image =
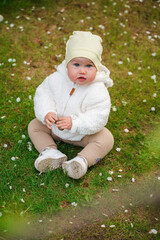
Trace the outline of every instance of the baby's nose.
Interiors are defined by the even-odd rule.
[[[86,72],[85,67],[82,66],[80,69],[80,73],[85,73]]]

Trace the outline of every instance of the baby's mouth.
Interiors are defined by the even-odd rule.
[[[84,77],[78,77],[78,80],[81,81],[85,81],[87,79]]]

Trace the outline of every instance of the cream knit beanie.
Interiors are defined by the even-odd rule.
[[[80,57],[84,57],[90,59],[95,65],[97,69],[100,64],[101,64],[101,56],[103,49],[101,44],[102,40],[100,36],[95,35],[90,32],[86,31],[74,31],[67,42],[66,47],[66,54],[65,58],[66,62],[66,66],[73,58]]]

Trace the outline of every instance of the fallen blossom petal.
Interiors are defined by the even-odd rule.
[[[23,198],[22,197],[21,201],[23,204],[25,202]]]
[[[130,131],[128,129],[124,129],[124,132],[127,133]]]
[[[117,109],[114,105],[112,108],[113,111],[117,111]]]
[[[135,179],[133,178],[130,180],[134,183],[135,183]]]
[[[134,74],[132,72],[128,72],[129,77],[130,76]]]
[[[121,151],[121,148],[116,148],[116,151],[119,152]]]
[[[122,178],[122,175],[119,175],[116,177],[121,178]]]
[[[158,233],[157,230],[153,229],[152,228],[149,232],[149,234],[157,234]]]
[[[99,176],[102,176],[102,173],[99,173]]]
[[[133,223],[131,223],[131,227],[133,228]]]
[[[107,177],[108,182],[109,181],[112,181],[112,177]]]
[[[113,192],[118,192],[120,190],[118,189],[112,189]]]
[[[116,226],[114,225],[110,225],[110,228],[114,228]]]
[[[1,14],[0,16],[0,21],[1,23],[4,19],[4,18]]]
[[[4,144],[4,148],[7,148],[9,146],[6,144]]]
[[[77,203],[76,202],[72,202],[71,205],[73,206],[77,206]]]
[[[68,182],[67,184],[66,182],[65,187],[68,188],[69,186]]]
[[[160,177],[158,177],[158,180],[160,180]]]
[[[17,159],[15,157],[11,157],[11,160],[14,161]]]
[[[109,171],[109,173],[111,176],[114,172],[113,171]]]
[[[16,102],[20,102],[22,100],[18,97],[16,100]]]
[[[102,224],[101,227],[104,228],[105,226],[106,225]]]
[[[155,111],[155,107],[151,107],[151,111]]]
[[[27,76],[26,79],[30,81],[31,79],[31,77]]]
[[[156,53],[152,53],[152,56],[156,56]]]

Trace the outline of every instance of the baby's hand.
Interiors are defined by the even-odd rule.
[[[61,117],[57,120],[56,125],[60,130],[68,129],[69,131],[72,127],[72,118],[69,116],[63,116],[65,117]]]
[[[56,122],[57,120],[56,114],[52,112],[48,112],[50,113],[47,113],[44,119],[45,122],[48,128],[51,129],[52,124]]]

